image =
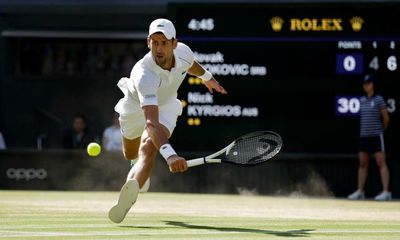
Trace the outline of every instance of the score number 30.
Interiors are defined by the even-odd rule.
[[[336,115],[358,115],[360,110],[360,104],[359,97],[345,97],[341,96],[336,98]],[[396,103],[395,99],[391,98],[390,98],[388,99],[387,100],[387,108],[389,113],[392,113],[396,111]]]

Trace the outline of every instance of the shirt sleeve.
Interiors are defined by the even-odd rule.
[[[387,107],[386,103],[383,97],[381,96],[380,95],[377,99],[377,104],[380,110],[386,109]]]
[[[183,43],[177,43],[179,44],[178,47],[180,54],[180,56],[184,62],[188,63],[189,67],[187,68],[189,68],[193,65],[194,61],[194,54],[190,47]]]
[[[139,99],[141,108],[142,107],[149,105],[158,105],[158,103],[157,92],[160,84],[160,80],[158,76],[153,72],[148,69],[144,69],[135,76],[131,76],[131,78],[133,78],[134,83]]]

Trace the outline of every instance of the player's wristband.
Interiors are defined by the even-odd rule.
[[[167,160],[170,156],[174,155],[178,155],[177,154],[174,150],[170,144],[166,143],[167,144],[162,145],[159,150],[160,154],[162,155],[165,160]]]
[[[212,75],[209,71],[206,70],[204,74],[200,76],[198,76],[199,78],[205,81],[207,81],[211,80],[213,76]]]

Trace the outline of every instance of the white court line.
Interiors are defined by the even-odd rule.
[[[102,232],[84,233],[62,232],[22,232],[12,231],[0,230],[1,235],[0,238],[5,238],[26,236],[33,237],[46,237],[69,236],[125,236],[141,234],[145,233],[152,235],[168,235],[169,233],[162,231],[158,232],[152,230],[150,234],[148,230],[141,231],[123,232]],[[376,231],[372,230],[309,230],[304,234],[327,233],[375,233],[379,234],[386,233],[400,233],[400,230],[380,230]],[[209,230],[205,229],[203,230],[195,229],[179,232],[175,232],[169,234],[177,235],[186,235],[195,232],[204,235],[209,235],[226,234],[227,232],[228,231]],[[276,233],[290,233],[297,234],[296,230],[289,230],[285,231],[257,229],[253,229],[256,231],[265,231],[265,233],[259,232],[254,232],[254,234],[260,234],[273,235]],[[228,232],[237,233],[241,233],[240,229],[237,231],[233,230]],[[247,234],[252,232],[248,231]]]
[[[95,237],[98,236],[134,236],[140,234],[146,234],[155,236],[158,235],[185,235],[189,234],[196,233],[204,235],[209,235],[226,234],[226,232],[208,232],[200,231],[197,229],[193,229],[192,231],[176,232],[167,233],[164,231],[158,231],[160,232],[152,231],[150,234],[148,230],[141,231],[123,232],[103,232],[83,233],[61,232],[24,232],[4,231],[0,231],[0,239],[4,238],[19,237],[47,237],[68,236],[86,236],[84,237],[91,236]]]
[[[314,231],[310,231],[310,233],[400,233],[400,230],[316,230]]]

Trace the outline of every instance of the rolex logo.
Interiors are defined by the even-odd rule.
[[[284,21],[282,18],[278,17],[274,17],[270,19],[270,23],[273,31],[278,32],[279,32],[283,29],[282,28]]]
[[[356,16],[354,17],[349,20],[351,24],[353,31],[358,32],[361,30],[364,20],[360,17]]]

